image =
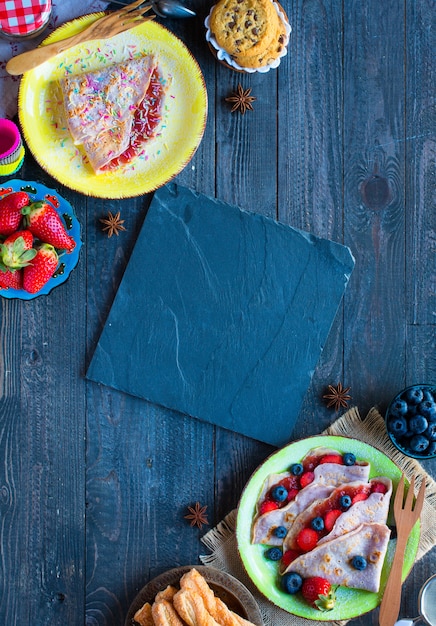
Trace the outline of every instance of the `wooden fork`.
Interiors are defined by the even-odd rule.
[[[379,619],[380,626],[393,626],[398,617],[399,613],[401,597],[402,577],[402,569],[406,544],[411,531],[420,516],[424,500],[426,484],[423,478],[418,495],[414,504],[414,494],[415,476],[412,477],[405,502],[403,506],[404,492],[404,475],[402,475],[397,488],[394,501],[394,514],[397,531],[397,540],[395,554],[380,608]]]
[[[151,6],[138,8],[145,0],[137,0],[119,10],[109,13],[98,19],[80,32],[63,40],[54,42],[23,53],[14,57],[7,63],[6,68],[7,72],[12,75],[20,75],[29,70],[35,68],[59,53],[78,44],[98,39],[108,39],[122,32],[132,28],[145,21],[154,19],[154,15],[144,17],[144,13],[150,10]]]

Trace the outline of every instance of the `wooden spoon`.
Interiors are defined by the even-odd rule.
[[[139,5],[143,4],[143,0],[136,0],[136,1],[120,10],[112,12],[98,19],[80,32],[65,39],[44,45],[16,56],[9,60],[6,66],[7,72],[11,75],[19,75],[40,65],[60,53],[78,44],[99,39],[107,39],[136,26],[140,23],[153,19],[155,15],[144,17],[144,13],[150,10],[150,6],[137,9]]]

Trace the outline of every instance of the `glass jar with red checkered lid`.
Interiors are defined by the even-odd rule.
[[[0,35],[6,39],[25,40],[40,34],[48,24],[52,9],[52,4],[51,0],[0,0]]]

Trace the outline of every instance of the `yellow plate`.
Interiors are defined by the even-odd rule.
[[[108,40],[97,40],[73,47],[25,74],[22,79],[19,92],[19,117],[26,141],[32,153],[42,168],[67,187],[90,196],[109,198],[132,197],[153,191],[167,182],[179,173],[191,159],[203,136],[207,117],[207,93],[202,73],[195,59],[183,43],[162,25],[149,21]],[[166,97],[162,122],[159,134],[148,142],[145,158],[140,157],[130,164],[115,171],[95,175],[79,146],[74,145],[69,133],[62,121],[62,109],[59,97],[58,80],[68,73],[81,73],[97,69],[133,56],[151,53],[159,56],[159,66],[164,76],[171,76],[171,85]],[[71,36],[100,17],[100,13],[88,15],[65,24],[51,34],[43,43],[47,43]]]

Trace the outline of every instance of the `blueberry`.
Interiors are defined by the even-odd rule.
[[[283,554],[281,549],[277,547],[272,547],[268,549],[267,549],[265,553],[265,557],[270,560],[275,561],[279,561],[282,557]]]
[[[436,398],[435,397],[429,389],[424,389],[423,392],[423,401],[430,401],[434,402]]]
[[[298,463],[295,463],[291,465],[290,470],[291,473],[296,476],[300,476],[303,473],[304,469],[302,464]]]
[[[405,416],[406,419],[410,419],[410,418],[418,413],[418,410],[419,404],[415,404],[417,405],[410,405],[408,406],[408,410]]]
[[[436,403],[432,400],[424,400],[424,401],[420,403],[419,408],[420,413],[430,421],[436,421]]]
[[[341,508],[346,509],[350,507],[352,502],[351,497],[348,495],[342,495],[340,499],[340,504]]]
[[[423,433],[425,437],[426,437],[431,441],[436,441],[436,422],[434,422],[429,424],[427,429]]]
[[[311,528],[317,531],[322,531],[324,528],[324,522],[322,517],[316,517],[312,519],[311,524]]]
[[[279,538],[283,538],[286,537],[287,533],[287,530],[285,526],[277,526],[274,531],[274,535]]]
[[[407,423],[405,417],[394,417],[389,420],[388,425],[389,431],[398,436],[405,434],[407,430]]]
[[[398,416],[402,416],[406,414],[408,409],[408,405],[406,401],[400,398],[399,398],[394,401],[393,402],[390,408],[390,411],[392,415]]]
[[[354,568],[359,571],[363,570],[367,567],[367,563],[366,558],[360,555],[357,555],[352,558],[352,562],[351,563]]]
[[[343,454],[343,459],[344,465],[349,466],[351,466],[355,464],[356,462],[356,458],[354,454],[349,452]]]
[[[420,434],[416,434],[411,438],[410,443],[410,447],[411,451],[419,453],[426,451],[429,445],[429,441],[424,435]]]
[[[423,390],[418,387],[412,387],[405,392],[405,397],[406,401],[410,404],[419,404],[423,399]]]
[[[294,572],[290,572],[283,575],[282,580],[282,586],[285,591],[290,594],[295,594],[301,589],[303,581],[302,577],[298,573]]]
[[[428,422],[426,418],[423,416],[418,414],[416,415],[410,419],[409,423],[409,427],[411,431],[415,434],[420,434],[424,432],[427,428],[428,426]]]
[[[436,441],[431,441],[426,451],[426,454],[431,455],[435,455],[436,453]]]
[[[288,495],[288,492],[285,487],[281,485],[278,485],[272,489],[271,495],[273,500],[277,502],[282,502],[286,500]]]

